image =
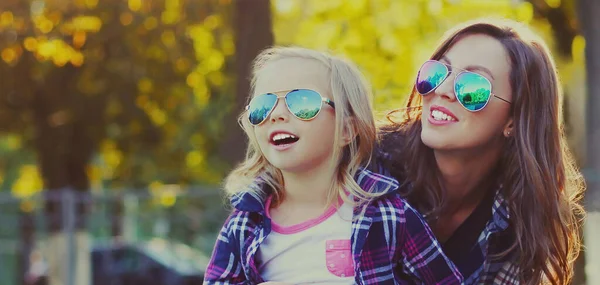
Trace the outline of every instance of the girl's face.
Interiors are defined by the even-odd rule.
[[[329,105],[323,102],[320,112],[313,118],[309,120],[301,120],[291,113],[283,96],[294,89],[307,89],[315,91],[325,98],[333,101],[329,84],[329,70],[319,61],[296,58],[277,60],[269,63],[257,72],[253,97],[263,94],[272,93],[280,97],[271,113],[261,124],[254,126],[254,133],[261,152],[271,164],[284,172],[300,173],[315,169],[331,161],[334,149],[335,129],[335,110]]]
[[[439,61],[449,66],[450,74],[436,89],[423,96],[422,123],[421,138],[424,144],[437,151],[448,151],[498,148],[502,146],[504,138],[511,128],[513,120],[509,118],[511,105],[501,99],[512,102],[511,88],[509,79],[511,67],[506,51],[500,42],[493,38],[485,35],[476,34],[466,36],[455,43]],[[466,109],[456,98],[454,80],[461,70],[468,70],[483,76],[491,82],[492,93],[500,98],[491,95],[488,103],[483,109],[473,112]]]

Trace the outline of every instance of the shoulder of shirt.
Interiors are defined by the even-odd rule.
[[[415,212],[420,214],[401,194],[399,191],[395,191],[395,192],[385,195],[373,200],[371,203],[372,205],[378,207],[382,211],[389,211],[390,208],[395,208],[393,209],[401,210],[402,215],[407,211]]]
[[[398,181],[394,178],[390,176],[371,171],[365,168],[361,168],[355,175],[355,181],[361,188],[367,192],[372,193],[379,193],[386,194],[395,193],[397,189],[398,191],[399,185]]]
[[[268,195],[267,191],[265,189],[266,186],[263,180],[258,178],[244,190],[234,194],[230,198],[230,202],[233,207],[237,210],[247,212],[260,212],[264,211],[265,206]]]
[[[252,212],[237,210],[239,209],[234,209],[232,213],[229,215],[225,224],[226,231],[229,236],[237,236],[237,233],[243,231],[252,231],[256,227],[259,222],[256,216]]]
[[[268,196],[268,192],[265,188],[266,186],[261,179],[256,179],[248,188],[231,196],[230,201],[232,206],[237,210],[249,212],[264,212],[266,201]],[[357,184],[365,191],[371,193],[378,193],[387,194],[395,192],[398,188],[398,181],[392,177],[374,172],[364,168],[360,168],[357,172],[354,177]]]
[[[504,230],[508,228],[510,223],[510,206],[508,200],[504,197],[503,192],[503,185],[499,185],[494,198],[494,202],[492,208],[492,223],[489,224],[495,227],[491,230],[497,231]]]

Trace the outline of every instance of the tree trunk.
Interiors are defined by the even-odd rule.
[[[95,148],[94,138],[97,134],[97,125],[90,123],[90,117],[95,117],[102,108],[101,104],[94,104],[95,111],[89,106],[93,103],[85,100],[76,92],[77,68],[70,66],[55,68],[37,86],[32,105],[36,133],[35,144],[40,168],[48,198],[46,205],[48,227],[50,232],[46,241],[46,252],[45,256],[48,260],[50,285],[71,285],[75,284],[88,285],[91,277],[90,256],[90,239],[86,232],[85,222],[87,200],[84,194],[89,192],[89,180],[85,170]],[[80,116],[83,112],[87,116]]]
[[[238,114],[242,112],[250,91],[250,71],[252,62],[257,55],[264,49],[273,45],[274,39],[272,31],[271,10],[270,0],[236,0],[235,5],[236,53],[236,74],[237,78],[236,89],[236,94],[234,106],[224,125],[226,131],[224,141],[220,148],[219,154],[230,166],[234,166],[244,158],[246,142],[247,140],[237,121]]]
[[[560,57],[567,59],[571,59],[572,55],[572,42],[578,32],[573,24],[573,22],[566,10],[566,5],[563,1],[559,7],[550,7],[544,0],[526,0],[533,5],[535,14],[546,19],[552,28],[554,40],[555,40],[555,47]]]
[[[586,106],[587,142],[587,149],[585,171],[587,186],[587,191],[585,200],[586,208],[588,215],[584,231],[584,235],[586,243],[586,250],[585,252],[587,273],[587,284],[600,284],[600,243],[600,228],[598,228],[600,220],[600,118],[595,114],[600,108],[600,81],[596,79],[600,78],[600,19],[597,15],[600,10],[600,2],[596,0],[579,0],[579,12],[582,30],[586,40],[586,51],[585,49],[588,93]]]

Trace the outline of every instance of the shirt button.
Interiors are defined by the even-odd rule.
[[[334,245],[330,244],[332,245],[329,245],[329,248],[332,249],[334,248]]]
[[[342,272],[341,277],[345,277],[345,273],[344,275]]]
[[[342,253],[340,257],[342,258],[345,258],[345,255],[343,254]]]
[[[330,265],[329,263],[329,267],[333,267],[331,268],[335,267],[335,264],[331,263]]]

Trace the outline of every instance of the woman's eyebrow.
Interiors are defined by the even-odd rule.
[[[491,71],[487,68],[483,66],[479,65],[469,65],[461,69],[470,71],[474,71],[476,70],[484,72],[488,74],[491,78],[495,80],[495,79]],[[441,56],[443,57],[439,60],[441,61],[445,61],[448,65],[452,66],[450,59],[445,56]]]

